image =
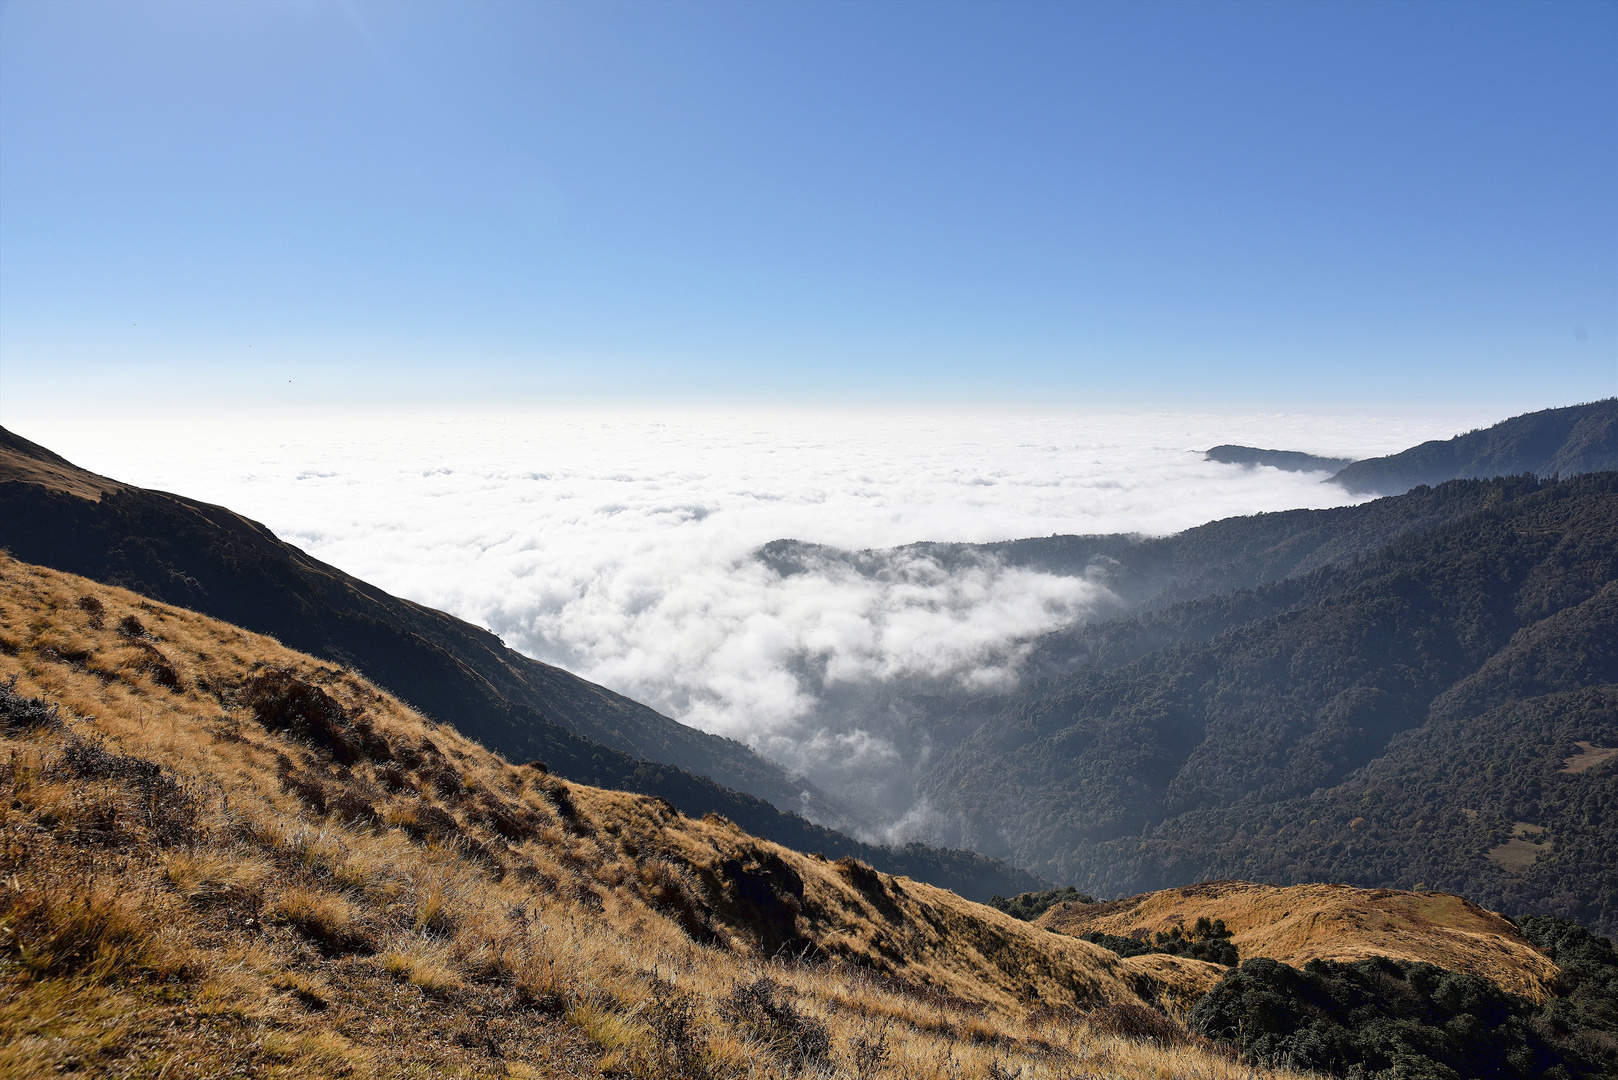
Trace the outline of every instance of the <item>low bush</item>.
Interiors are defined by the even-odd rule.
[[[136,797],[140,822],[155,842],[164,847],[192,844],[197,840],[198,807],[192,794],[156,763],[138,757],[111,753],[102,744],[70,736],[49,772],[54,776],[84,780],[109,780],[123,787]]]
[[[346,710],[323,690],[288,670],[275,668],[249,678],[243,687],[242,699],[252,710],[256,719],[269,731],[284,731],[312,746],[340,764],[350,765],[362,758],[362,751]]]
[[[1150,1040],[1165,1046],[1185,1045],[1195,1039],[1191,1032],[1168,1016],[1144,1005],[1130,1002],[1120,1002],[1096,1009],[1085,1017],[1084,1023],[1093,1033],[1137,1040]]]
[[[13,675],[4,680],[0,680],[0,732],[10,735],[42,731],[59,731],[65,726],[61,718],[59,706],[36,697],[26,697],[15,692],[17,677]]]

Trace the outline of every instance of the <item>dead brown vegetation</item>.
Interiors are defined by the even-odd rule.
[[[689,820],[660,799],[577,786],[534,767],[515,767],[448,728],[433,725],[356,674],[283,649],[273,641],[124,591],[0,559],[0,679],[10,680],[0,712],[0,1075],[217,1076],[549,1076],[724,1077],[1249,1076],[1253,1073],[1182,1037],[1176,1020],[1143,1006],[1139,994],[1174,1005],[1170,983],[1108,952],[850,860],[831,863],[756,839],[722,819]]]
[[[1242,958],[1266,957],[1299,967],[1314,959],[1353,962],[1373,955],[1428,963],[1490,979],[1506,990],[1538,1002],[1547,999],[1557,970],[1553,963],[1518,933],[1511,922],[1456,895],[1330,885],[1272,886],[1240,882],[1212,882],[1099,904],[1065,904],[1052,908],[1035,923],[1073,936],[1091,931],[1139,938],[1192,924],[1200,917],[1223,919]]]

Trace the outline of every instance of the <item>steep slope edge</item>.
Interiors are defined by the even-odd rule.
[[[855,1077],[879,1066],[922,1079],[1046,1065],[1130,1077],[1194,1074],[1216,1080],[1248,1073],[1164,1020],[1177,1045],[1134,1044],[1075,1024],[1089,1008],[1135,1008],[1157,985],[1141,966],[921,883],[878,873],[862,862],[805,855],[751,836],[721,818],[689,819],[662,799],[577,785],[506,761],[356,675],[225,623],[80,578],[7,560],[0,567],[0,964],[0,1074],[156,1070],[174,1078],[226,1074],[548,1076],[584,1074],[752,1080],[811,1071]]]
[[[542,719],[633,757],[674,765],[796,810],[816,795],[738,742],[693,730],[623,696],[506,648],[495,635],[438,611],[389,595],[278,540],[267,528],[222,507],[117,483],[73,466],[44,448],[0,427],[0,544],[21,559],[123,586],[164,602],[180,604],[276,637],[292,646],[363,670],[431,715],[453,719],[474,737],[514,757],[540,754],[544,738],[530,731]]]
[[[580,781],[665,797],[690,814],[721,813],[756,833],[797,848],[851,856],[976,897],[1040,887],[1041,878],[970,852],[941,850],[917,844],[892,849],[863,843],[803,818],[796,810],[839,816],[814,792],[740,744],[692,730],[629,699],[508,649],[494,635],[438,611],[391,596],[278,540],[264,527],[221,507],[117,483],[77,467],[0,427],[0,545],[19,558],[112,584],[235,623],[343,666],[358,668],[429,715],[448,722],[513,760],[542,759],[556,772]]]

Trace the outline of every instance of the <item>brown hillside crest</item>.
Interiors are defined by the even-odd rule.
[[[1543,953],[1525,939],[1508,919],[1454,894],[1313,884],[1284,887],[1235,881],[1214,881],[1092,905],[1067,903],[1051,908],[1034,925],[1075,936],[1092,931],[1122,936],[1150,934],[1191,927],[1200,916],[1224,921],[1243,960],[1264,956],[1299,968],[1314,959],[1351,962],[1374,956],[1427,963],[1488,978],[1505,990],[1538,1002],[1549,998],[1558,969]]]

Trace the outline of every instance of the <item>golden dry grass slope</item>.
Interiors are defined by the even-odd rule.
[[[690,820],[655,798],[589,788],[510,762],[417,714],[352,671],[333,668],[255,634],[124,591],[0,557],[0,848],[0,1076],[300,1076],[951,1077],[1249,1077],[1258,1075],[1141,1004],[1141,995],[1176,1004],[1184,975],[1154,956],[1132,961],[922,884],[780,848],[718,819]]]
[[[1045,912],[1034,924],[1075,936],[1092,931],[1142,939],[1177,927],[1189,931],[1200,917],[1223,920],[1242,959],[1265,956],[1299,968],[1314,959],[1351,962],[1371,956],[1425,962],[1490,979],[1506,990],[1539,1002],[1545,1000],[1558,969],[1507,920],[1460,897],[1444,893],[1359,889],[1341,885],[1316,884],[1282,887],[1223,880],[1097,904],[1062,903]]]
[[[126,489],[126,485],[84,470],[49,451],[0,428],[0,481],[17,481],[37,484],[93,501],[99,501],[102,495]]]

